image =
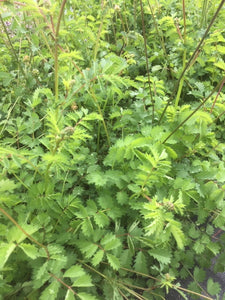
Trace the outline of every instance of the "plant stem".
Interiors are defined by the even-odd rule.
[[[1,212],[13,223],[14,223],[15,226],[21,231],[33,242],[39,246],[44,249],[47,255],[47,260],[51,259],[50,258],[50,256],[48,250],[46,246],[40,243],[36,240],[23,229],[15,220],[15,219],[10,216],[4,209],[0,207],[0,212]]]
[[[55,99],[57,103],[58,101],[58,39],[60,24],[64,9],[65,5],[67,0],[63,0],[62,4],[61,5],[58,19],[56,27],[55,38],[55,54],[54,58],[55,74]]]
[[[1,14],[0,13],[0,18],[4,31],[6,35],[11,48],[13,54],[17,62],[18,66],[24,77],[26,77],[26,75],[20,63],[19,59],[15,50],[11,41],[11,39],[8,33],[8,31],[2,18]]]
[[[101,4],[101,22],[99,28],[97,37],[96,42],[94,49],[94,61],[96,60],[97,54],[98,51],[100,38],[103,26],[104,21],[104,17],[106,14],[104,12],[104,1],[102,1]]]
[[[206,25],[207,21],[207,14],[208,0],[204,0],[202,8],[202,15],[201,20],[200,27],[203,27],[203,25]]]
[[[225,78],[222,82],[222,83],[216,96],[211,108],[210,112],[211,114],[213,110],[216,103],[218,97],[221,91],[223,86],[225,83]]]
[[[186,61],[186,29],[186,21],[185,4],[185,0],[182,0],[183,16],[184,29],[183,38],[183,44],[184,48],[183,55],[183,64],[182,68],[183,70],[185,69]],[[180,98],[181,93],[183,88],[184,78],[184,76],[183,76],[179,83],[179,85],[175,102],[175,108],[177,108]]]
[[[71,288],[72,287],[68,285],[63,281],[55,275],[49,272],[48,274],[55,279],[60,283],[66,287],[68,289],[75,295],[77,295],[77,293]]]
[[[173,73],[171,71],[169,58],[166,50],[163,34],[161,30],[159,30],[159,28],[157,24],[156,19],[152,6],[149,1],[149,0],[148,1],[148,5],[150,9],[153,20],[154,26],[157,34],[160,40],[160,43],[164,53],[167,64],[167,67],[171,77],[173,78]]]
[[[93,90],[94,89],[90,89],[90,93],[98,109],[98,111],[102,118],[102,122],[104,127],[107,139],[108,145],[110,148],[110,140],[109,135],[105,121],[103,115],[102,111],[99,104],[96,96]]]
[[[154,112],[155,108],[154,101],[151,88],[150,74],[149,71],[148,57],[147,48],[147,44],[145,31],[144,16],[143,9],[143,5],[142,0],[140,0],[141,13],[142,21],[142,27],[144,42],[145,53],[146,65],[147,72],[148,78],[148,82],[150,95],[152,106],[152,123],[154,123]]]
[[[225,76],[220,82],[213,90],[203,101],[189,116],[176,127],[162,143],[162,144],[166,143],[169,138],[183,125],[200,109],[213,94],[217,89],[217,88],[221,86],[221,83],[222,85],[225,79]]]
[[[217,17],[225,2],[225,0],[222,0],[216,12],[213,17],[204,34],[198,45],[187,63],[180,76],[176,84],[175,85],[174,90],[171,95],[163,111],[158,123],[160,124],[164,116],[167,109],[170,104],[172,99],[173,99],[177,89],[184,75],[190,66],[194,58],[195,58],[199,51],[211,28]]]

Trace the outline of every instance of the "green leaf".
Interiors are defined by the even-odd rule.
[[[54,281],[46,288],[45,289],[42,293],[40,299],[40,300],[44,300],[48,299],[49,300],[53,300],[57,299],[58,289],[59,291],[60,284],[59,282],[55,280],[56,281]]]
[[[116,197],[119,204],[124,205],[122,204],[127,204],[128,202],[128,196],[126,192],[125,191],[121,191],[117,193]]]
[[[80,241],[79,243],[79,247],[82,253],[85,253],[85,255],[88,259],[89,258],[94,255],[94,254],[98,248],[98,245],[95,244],[87,241]]]
[[[196,229],[194,224],[192,224],[188,232],[189,236],[192,238],[197,239],[200,235],[200,231],[197,229]]]
[[[16,247],[16,244],[12,243],[1,243],[0,246],[0,269],[2,269],[7,261],[9,257]]]
[[[220,245],[214,242],[209,242],[211,243],[207,243],[206,247],[216,256],[218,253],[219,255],[220,249]]]
[[[16,241],[18,244],[27,238],[27,235],[17,227],[14,226],[8,231],[7,238],[9,242]],[[39,227],[38,225],[30,224],[20,224],[24,231],[30,235],[38,231]]]
[[[129,235],[128,234],[127,239],[128,247],[132,254],[134,255],[135,253],[135,249],[132,237]]]
[[[32,259],[36,259],[39,255],[38,250],[35,245],[31,244],[28,244],[22,243],[18,246],[24,251],[24,253]]]
[[[49,153],[45,153],[47,154],[42,155],[42,159],[48,163],[49,164],[56,164],[69,163],[68,160],[67,156],[63,155],[65,154],[59,153],[53,154]]]
[[[193,274],[196,281],[199,282],[203,282],[205,280],[206,272],[198,267],[195,267],[194,272],[194,274]]]
[[[139,251],[135,259],[135,262],[134,267],[135,271],[140,272],[146,274],[148,274],[148,271],[146,258],[143,252],[141,251]]]
[[[104,187],[102,186],[106,185],[107,181],[107,177],[103,175],[105,174],[100,172],[101,171],[96,171],[91,173],[86,176],[87,179],[90,184],[94,184],[99,187]]]
[[[13,190],[17,188],[17,186],[14,182],[13,180],[5,179],[7,180],[2,179],[1,181],[0,179],[0,193],[7,192],[5,191],[9,192],[13,192]]]
[[[92,282],[91,281],[91,276],[87,274],[86,274],[82,276],[81,276],[73,282],[72,286],[79,287],[88,287],[93,286]]]
[[[89,217],[87,217],[82,223],[81,228],[84,235],[88,237],[93,234],[93,226],[91,221]]]
[[[219,61],[213,64],[215,65],[215,66],[223,70],[225,70],[225,63],[222,59],[221,61]]]
[[[194,188],[195,186],[195,184],[190,181],[190,178],[187,179],[183,178],[178,178],[180,177],[176,178],[175,182],[174,183],[174,188],[176,189],[180,189],[180,188],[184,191],[190,190]]]
[[[114,235],[112,233],[108,233],[101,241],[101,244],[104,248],[104,250],[111,250],[116,248],[120,246],[121,244],[120,240]]]
[[[207,282],[207,292],[212,295],[218,295],[216,294],[220,293],[221,288],[219,283],[218,282],[214,282],[212,278],[209,278]]]
[[[109,226],[110,221],[107,215],[106,216],[103,212],[99,211],[94,215],[94,220],[96,224],[97,224],[99,228],[103,228],[107,226],[108,224]]]
[[[95,112],[94,112],[92,113],[91,113],[82,118],[82,120],[102,120],[103,119],[101,115],[100,115]]]
[[[64,273],[63,277],[79,277],[85,275],[85,271],[83,269],[80,265],[76,265],[71,267]]]
[[[64,300],[75,300],[75,299],[74,295],[72,291],[68,289]]]
[[[92,265],[95,266],[99,264],[102,260],[104,256],[104,252],[105,253],[103,250],[100,250],[93,256],[92,261]]]
[[[173,236],[176,241],[178,248],[183,249],[184,247],[184,243],[185,239],[184,234],[180,228],[179,229],[180,224],[179,223],[174,221],[173,224],[170,224],[170,230]]]
[[[118,258],[113,255],[108,253],[107,256],[108,261],[111,266],[114,270],[118,270],[120,267],[120,262]]]
[[[197,240],[193,247],[193,248],[197,254],[200,254],[204,252],[205,248],[205,247],[201,242],[200,240]]]
[[[169,264],[171,261],[171,254],[169,250],[168,249],[158,248],[154,248],[156,249],[149,250],[148,253],[161,263],[164,264]]]
[[[82,300],[98,300],[96,297],[90,294],[83,292],[82,293],[78,293],[77,296]]]

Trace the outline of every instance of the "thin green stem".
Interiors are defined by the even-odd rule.
[[[203,25],[206,25],[207,21],[207,12],[208,4],[208,0],[204,0],[203,3],[202,9],[202,13],[200,27],[203,27]]]
[[[200,50],[200,49],[210,30],[217,17],[225,2],[225,0],[222,0],[218,7],[218,8],[213,17],[204,34],[198,45],[193,53],[190,58],[182,72],[176,84],[175,85],[174,90],[171,95],[163,111],[159,121],[158,123],[160,124],[164,116],[169,105],[170,105],[171,101],[174,97],[178,87],[179,87],[180,82],[188,69],[189,69],[193,60],[196,56]]]
[[[92,97],[98,109],[98,111],[102,118],[102,121],[106,135],[108,144],[109,148],[110,146],[110,139],[106,124],[105,122],[101,108],[99,104],[96,96],[93,90],[94,89],[90,89],[90,94]]]
[[[184,79],[184,78],[183,76],[181,80],[180,80],[178,89],[176,98],[174,106],[175,106],[176,109],[179,103],[180,97],[183,87]],[[186,60],[186,48],[185,48],[184,49],[183,56],[183,69],[184,71]],[[185,47],[185,44],[184,42],[184,46]]]
[[[58,80],[59,82],[58,75],[58,38],[59,34],[60,24],[62,17],[65,5],[67,0],[63,0],[63,1],[61,5],[58,19],[56,27],[55,38],[55,50],[54,57],[55,77],[55,99],[57,103],[58,101]]]
[[[142,0],[140,0],[141,13],[142,23],[142,27],[144,42],[145,53],[146,65],[148,80],[149,89],[150,95],[152,106],[152,123],[154,123],[154,117],[155,105],[151,88],[150,74],[149,71],[148,55],[147,48],[147,43],[145,29],[144,18],[143,5]]]
[[[182,70],[186,69],[185,68],[186,62],[186,53],[187,55],[186,46],[186,21],[185,4],[185,0],[182,0],[183,19],[184,26],[183,41],[184,50],[183,51],[183,63]],[[184,76],[183,76],[179,83],[179,85],[175,102],[175,108],[177,108],[180,98],[181,93],[183,88],[184,78]]]
[[[1,206],[0,208],[0,212],[2,212],[16,227],[21,231],[33,242],[45,250],[47,257],[48,261],[50,258],[49,252],[46,246],[40,243],[30,235],[16,222],[14,218],[9,215]]]
[[[71,288],[72,287],[68,285],[63,281],[55,275],[49,272],[48,274],[55,279],[60,283],[66,287],[68,289],[75,295],[77,295],[77,293]]]
[[[171,71],[169,58],[166,50],[164,39],[161,29],[160,31],[159,28],[157,24],[156,19],[152,6],[149,1],[149,0],[148,1],[148,5],[150,9],[153,20],[154,25],[158,38],[159,36],[161,46],[163,50],[167,64],[167,67],[170,73],[170,75],[173,79],[173,73]]]
[[[2,18],[1,14],[0,13],[0,18],[4,31],[6,35],[11,48],[13,54],[17,62],[18,66],[24,77],[26,77],[26,75],[22,67],[17,54],[15,50],[11,41],[11,39],[9,35],[8,31]]]
[[[220,82],[213,90],[203,101],[190,115],[175,128],[162,143],[162,144],[166,143],[171,136],[182,126],[199,110],[207,101],[213,94],[223,83],[225,79],[225,76]]]
[[[102,30],[104,21],[104,17],[106,14],[104,12],[104,1],[102,1],[101,6],[101,22],[99,28],[97,37],[96,42],[94,49],[94,62],[96,59],[99,47],[99,43]]]

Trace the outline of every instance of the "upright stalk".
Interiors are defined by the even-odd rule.
[[[15,50],[11,41],[11,39],[7,29],[0,13],[0,18],[3,28],[8,40],[10,47],[15,58],[17,62],[19,69],[22,73],[25,78],[26,76],[26,75],[22,67],[17,54]]]
[[[163,50],[163,54],[164,53],[167,64],[168,71],[170,72],[170,75],[173,79],[173,73],[171,71],[169,58],[166,50],[164,39],[163,35],[161,30],[159,30],[156,20],[156,18],[153,10],[149,0],[148,1],[148,5],[150,9],[153,20],[154,26],[158,36],[159,37],[161,46]]]
[[[219,83],[213,90],[202,102],[190,115],[175,128],[168,136],[165,140],[163,140],[162,144],[166,143],[169,138],[182,126],[199,110],[208,100],[219,87],[219,90],[220,92],[225,81],[225,75],[222,80]]]
[[[186,69],[185,68],[186,62],[186,53],[187,55],[186,48],[186,21],[185,4],[185,0],[182,0],[183,17],[184,28],[183,37],[183,44],[184,48],[183,55],[183,61],[182,70]],[[183,88],[184,78],[184,76],[183,76],[180,81],[175,102],[175,108],[177,108],[180,98],[181,93]]]
[[[58,38],[59,34],[60,24],[62,17],[65,5],[67,0],[63,0],[62,4],[61,5],[58,19],[56,27],[55,38],[55,53],[54,57],[55,77],[55,99],[57,103],[58,101]]]
[[[105,5],[104,0],[102,0],[101,3],[101,21],[98,32],[96,43],[94,49],[94,61],[96,60],[97,54],[99,47],[99,43],[102,30],[103,26],[105,13],[104,14],[104,9]]]
[[[108,145],[110,148],[111,142],[110,144],[110,139],[106,124],[105,122],[101,108],[99,104],[96,96],[92,88],[90,88],[90,94],[92,97],[98,109],[99,114],[101,115],[102,119],[103,126],[105,131]]]
[[[204,34],[198,45],[192,55],[188,61],[179,78],[176,84],[175,85],[174,90],[169,99],[166,106],[165,107],[160,118],[159,123],[160,124],[165,114],[167,109],[175,95],[176,91],[179,86],[181,80],[191,65],[197,54],[199,53],[200,49],[210,30],[217,17],[225,2],[225,0],[222,0],[216,12],[213,17]]]
[[[15,219],[8,214],[1,206],[0,208],[0,212],[4,214],[20,231],[24,233],[23,234],[27,236],[27,238],[45,250],[47,256],[47,260],[51,259],[50,258],[50,255],[48,250],[46,246],[40,243],[29,234],[17,223]]]
[[[143,5],[142,0],[140,0],[141,13],[142,21],[142,27],[144,42],[145,53],[146,63],[146,67],[147,71],[148,81],[150,96],[152,104],[152,123],[154,123],[154,117],[155,105],[151,88],[150,76],[149,69],[148,59],[147,44],[145,31],[144,16],[143,9]]]
[[[203,25],[206,26],[207,20],[207,12],[208,4],[208,0],[204,0],[203,2],[202,13],[200,26],[203,27]]]

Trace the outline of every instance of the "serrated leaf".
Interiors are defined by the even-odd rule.
[[[116,236],[111,233],[109,233],[101,240],[101,244],[104,248],[104,250],[111,250],[116,248],[120,246],[121,242],[120,241]]]
[[[68,289],[64,300],[75,300],[75,299],[74,295],[72,291]]]
[[[104,177],[104,173],[99,172],[101,171],[96,171],[91,173],[86,176],[87,179],[90,184],[95,184],[97,186],[102,187],[107,183],[107,179],[105,175]]]
[[[9,242],[16,241],[18,244],[27,238],[27,235],[17,227],[14,226],[9,230],[7,234],[7,238]],[[37,231],[38,231],[39,227],[38,225],[30,224],[21,224],[21,226],[25,232],[31,235]]]
[[[103,250],[100,250],[93,256],[92,261],[92,265],[95,266],[99,264],[102,260],[104,256],[104,252],[105,253]]]
[[[114,270],[118,270],[120,267],[120,262],[118,258],[111,254],[107,254],[107,258],[110,265]]]
[[[196,229],[194,225],[192,224],[188,232],[189,236],[192,238],[197,239],[200,235],[200,231]]]
[[[199,240],[197,240],[193,247],[193,248],[197,254],[202,254],[200,253],[204,252],[205,248],[206,247],[202,244],[201,243]]]
[[[225,70],[225,62],[221,60],[222,61],[219,61],[213,64],[215,65],[215,66],[223,70]]]
[[[82,120],[102,120],[102,116],[100,115],[95,112],[91,113],[82,118]]]
[[[32,259],[36,259],[39,255],[38,250],[35,245],[22,243],[18,246],[24,251],[24,253]]]
[[[153,249],[149,251],[148,252],[148,253],[161,263],[164,264],[169,264],[171,261],[171,254],[169,250],[168,249],[156,248],[154,249]]]
[[[134,255],[135,251],[135,249],[133,241],[131,236],[129,235],[128,234],[127,239],[128,247],[132,254]]]
[[[207,282],[207,292],[212,295],[216,295],[216,294],[220,293],[221,287],[219,283],[218,282],[214,282],[212,278],[209,278]]]
[[[89,237],[89,236],[93,234],[93,226],[91,221],[89,217],[87,217],[82,223],[81,228],[84,235]]]
[[[9,257],[16,247],[16,244],[12,243],[7,244],[5,243],[1,243],[0,248],[0,269],[2,269],[7,261]]]
[[[71,267],[64,273],[63,277],[79,277],[85,275],[85,271],[83,269],[80,265],[76,265]]]
[[[88,287],[93,286],[91,279],[91,276],[87,274],[86,274],[82,276],[77,279],[73,282],[72,286],[79,287]]]
[[[37,270],[36,274],[35,278],[36,276],[36,279],[40,279],[46,272],[47,274],[48,261],[47,261]]]
[[[206,272],[198,267],[195,267],[194,272],[194,274],[193,274],[196,281],[199,282],[203,282],[205,280]]]
[[[121,191],[117,193],[116,197],[119,204],[124,205],[122,204],[127,204],[128,202],[128,196],[126,192],[125,191]]]
[[[9,192],[13,192],[13,190],[17,188],[17,186],[14,182],[13,180],[5,179],[7,180],[2,179],[1,181],[0,179],[0,193],[2,193],[6,191]]]
[[[207,243],[206,247],[216,256],[220,251],[220,245],[216,243],[212,242],[208,243]]]
[[[44,300],[48,299],[49,300],[53,300],[57,299],[58,289],[59,291],[60,283],[57,281],[53,281],[42,293],[40,299],[40,300]]]
[[[78,293],[77,296],[82,300],[98,300],[96,297],[90,294],[83,292],[82,293]]]
[[[97,212],[94,216],[95,223],[97,224],[99,228],[102,228],[108,225],[109,225],[110,221],[107,215],[106,216],[103,212],[99,211],[100,212]]]
[[[184,234],[180,228],[178,227],[180,226],[172,225],[172,223],[170,226],[170,230],[173,236],[176,241],[177,245],[179,249],[183,249],[184,247],[184,243],[185,237],[184,239]],[[177,225],[180,223],[176,222]],[[175,220],[173,223],[175,224]]]
[[[83,241],[79,243],[79,247],[82,253],[85,253],[85,255],[88,259],[89,258],[94,255],[94,254],[98,248],[98,246],[97,245],[87,241]]]
[[[52,163],[59,164],[64,163],[68,163],[68,157],[61,153],[52,154],[50,153],[45,153],[47,154],[42,155],[42,159],[48,163],[50,164]]]
[[[135,271],[140,272],[146,274],[148,274],[148,270],[147,265],[146,258],[143,252],[141,251],[139,251],[135,259],[135,262],[134,267]]]

